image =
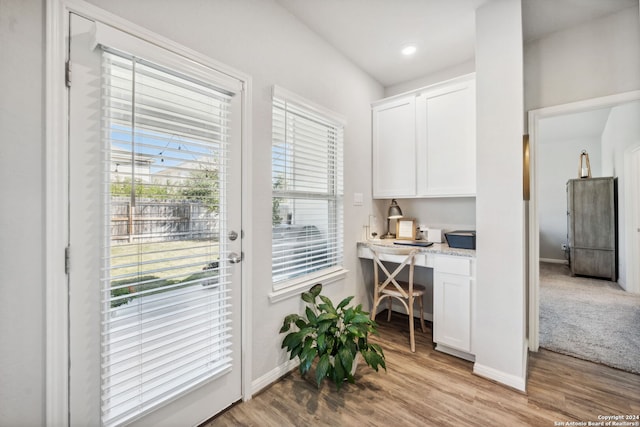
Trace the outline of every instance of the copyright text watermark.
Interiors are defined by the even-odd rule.
[[[595,420],[581,421],[555,421],[553,425],[556,427],[589,427],[593,426],[610,427],[614,426],[635,427],[640,427],[640,414],[630,415],[598,415]]]

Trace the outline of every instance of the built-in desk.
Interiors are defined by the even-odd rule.
[[[445,243],[435,243],[430,247],[410,246],[412,248],[418,249],[421,255],[416,258],[416,265],[432,268],[434,267],[434,260],[437,255],[456,256],[456,257],[471,258],[475,260],[476,252],[475,250],[451,248]],[[368,248],[369,244],[399,247],[409,247],[394,244],[395,241],[390,239],[373,239],[366,242],[358,242],[358,256],[361,258],[373,259],[371,252]],[[396,262],[401,262],[403,257],[399,255],[396,256],[392,255],[390,257],[395,258]],[[390,263],[395,260],[389,259]]]
[[[428,247],[411,247],[419,250],[414,265],[433,269],[433,338],[437,350],[472,361],[475,359],[472,342],[472,336],[474,327],[475,305],[475,250],[451,248],[445,243],[436,243]],[[369,244],[399,247],[393,240],[381,240],[377,239],[358,243],[358,258],[373,259]],[[380,260],[393,263],[400,263],[405,257],[401,255],[381,254]]]

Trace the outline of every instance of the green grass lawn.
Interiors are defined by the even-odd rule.
[[[202,269],[210,262],[219,259],[219,242],[210,240],[179,240],[163,242],[136,244],[125,244],[111,247],[111,276],[115,278],[126,275],[135,274],[142,276],[150,274],[163,278],[174,278],[181,275],[185,276]]]
[[[115,245],[111,247],[111,274],[113,287],[125,285],[129,286],[112,290],[112,297],[127,295],[145,290],[160,288],[196,279],[216,275],[217,271],[205,270],[208,264],[219,259],[219,242],[211,240],[177,240],[154,243],[132,244]],[[113,307],[126,303],[133,298],[129,297],[111,302]],[[144,281],[151,282],[135,285]]]

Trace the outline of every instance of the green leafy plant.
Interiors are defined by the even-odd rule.
[[[304,316],[297,314],[291,314],[285,317],[280,333],[288,332],[282,343],[282,348],[286,348],[290,353],[290,359],[298,357],[300,361],[299,370],[303,376],[309,371],[314,360],[319,359],[315,368],[315,378],[319,387],[324,378],[328,378],[334,382],[339,390],[345,380],[353,384],[354,378],[351,372],[355,357],[359,351],[367,365],[377,371],[380,366],[386,370],[385,358],[382,348],[377,344],[368,342],[368,334],[377,334],[377,324],[369,318],[369,313],[362,310],[362,306],[347,307],[354,296],[347,297],[336,306],[325,296],[320,294],[323,286],[318,283],[300,296],[307,305]],[[297,329],[290,332],[292,325]]]
[[[209,213],[213,212],[218,213],[219,209],[219,188],[218,169],[214,167],[212,168],[203,168],[202,166],[200,170],[195,170],[190,172],[190,177],[188,186],[181,190],[181,195],[186,199],[201,202],[207,209]]]
[[[181,199],[199,203],[206,207],[209,213],[218,213],[219,209],[219,173],[216,166],[210,168],[202,167],[198,170],[191,170],[188,178],[181,183],[177,181],[166,180],[164,184],[157,180],[153,180],[153,182],[144,182],[138,178],[134,180],[134,188],[135,196],[139,198],[146,198],[156,200],[179,200]],[[130,197],[132,189],[132,181],[130,177],[126,177],[121,180],[119,178],[111,182],[110,190],[113,197]]]

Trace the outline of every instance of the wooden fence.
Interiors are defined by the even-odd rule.
[[[111,203],[111,238],[113,243],[146,242],[154,242],[172,240],[209,239],[218,237],[218,213],[208,212],[207,207],[198,202],[178,200],[172,200],[162,201],[150,199],[138,199],[133,207],[129,198],[112,198]]]

